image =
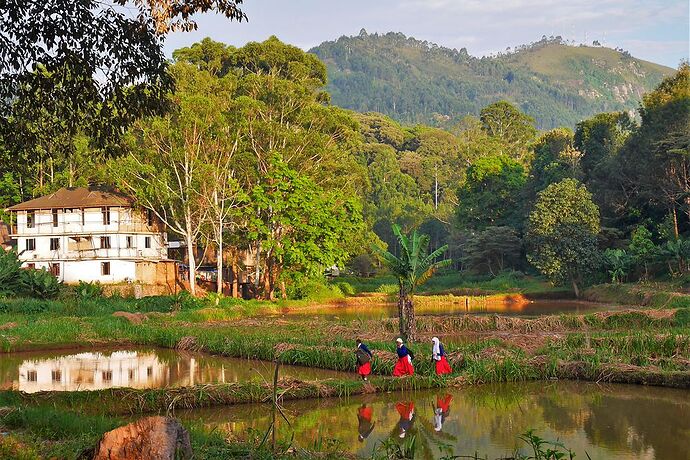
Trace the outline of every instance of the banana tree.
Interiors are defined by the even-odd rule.
[[[381,258],[392,274],[397,277],[399,286],[398,310],[400,334],[406,341],[416,341],[416,322],[413,301],[413,297],[417,288],[423,284],[440,268],[450,265],[451,259],[436,261],[447,249],[447,244],[430,253],[428,252],[430,240],[430,236],[413,231],[409,236],[402,233],[400,226],[393,225],[392,230],[398,241],[400,248],[400,255],[398,256],[374,244],[373,249]]]

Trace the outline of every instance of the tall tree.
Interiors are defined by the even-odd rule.
[[[524,163],[527,161],[528,146],[534,138],[537,132],[534,126],[534,119],[528,115],[524,114],[513,105],[506,101],[498,101],[482,109],[480,115],[483,130],[489,135],[498,139],[505,145],[505,149],[502,153]]]
[[[465,183],[461,186],[458,192],[459,205],[457,209],[457,221],[462,228],[473,229],[482,229],[488,226],[511,226],[519,229],[521,225],[521,216],[520,195],[526,180],[525,170],[520,163],[504,155],[494,155],[481,158],[473,163],[467,170]]]
[[[186,243],[190,275],[190,290],[194,295],[196,291],[196,260],[194,251],[204,226],[214,209],[218,193],[226,193],[218,189],[232,184],[218,184],[224,174],[220,169],[228,165],[227,157],[232,155],[234,132],[225,130],[225,112],[229,110],[231,98],[230,90],[234,88],[232,80],[215,78],[204,71],[199,71],[186,64],[179,64],[171,69],[178,84],[178,91],[173,97],[175,109],[164,116],[141,120],[131,130],[129,140],[131,153],[125,157],[111,163],[118,185],[132,194],[141,205],[154,212],[165,223],[169,230],[181,236]],[[213,225],[223,225],[218,214],[214,214]]]
[[[399,225],[393,225],[392,230],[398,239],[399,249],[399,257],[377,245],[373,246],[374,251],[382,258],[385,264],[398,281],[399,291],[398,305],[399,327],[401,335],[408,341],[416,341],[416,321],[414,309],[413,298],[416,289],[423,284],[440,268],[445,267],[451,264],[451,260],[437,260],[447,250],[447,246],[443,246],[434,251],[429,253],[429,236],[414,231],[408,235],[403,234]]]
[[[598,267],[597,235],[600,229],[600,221],[598,207],[592,202],[591,195],[583,185],[574,179],[565,179],[560,182],[552,184],[538,194],[538,199],[529,217],[526,239],[529,248],[528,259],[540,272],[556,283],[570,282],[577,297],[580,293],[580,287],[586,276]]]

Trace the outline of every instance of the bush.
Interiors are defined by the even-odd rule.
[[[398,285],[392,284],[383,284],[378,287],[376,291],[380,293],[387,294],[394,294],[398,293],[399,288]]]
[[[13,251],[4,251],[0,248],[0,296],[10,296],[17,295],[21,286],[20,280],[21,264],[18,259],[17,254]]]
[[[326,284],[323,280],[317,279],[307,279],[297,284],[293,285],[289,292],[290,297],[294,299],[317,301],[323,301],[335,298],[343,298],[343,293],[338,286]]]
[[[352,296],[356,294],[356,290],[355,289],[350,283],[343,281],[339,282],[338,281],[335,285],[342,293],[343,294],[347,296]]]
[[[56,297],[60,291],[61,283],[50,272],[43,270],[26,269],[21,271],[20,278],[22,291],[27,295],[42,299],[51,299]]]
[[[94,299],[103,296],[103,289],[100,283],[92,283],[80,281],[78,285],[74,289],[79,299],[84,300]]]

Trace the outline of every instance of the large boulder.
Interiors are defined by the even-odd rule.
[[[101,438],[93,456],[93,460],[165,460],[190,459],[192,455],[189,433],[177,420],[169,417],[154,416],[144,418],[106,433]]]

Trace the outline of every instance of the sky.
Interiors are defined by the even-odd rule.
[[[166,55],[171,56],[173,50],[194,43],[206,37],[239,47],[249,41],[262,41],[273,35],[286,42],[307,50],[325,41],[334,40],[343,35],[357,35],[363,27],[370,33],[402,32],[406,35],[447,47],[459,49],[465,47],[473,56],[482,56],[538,40],[544,35],[561,35],[564,39],[589,44],[596,39],[605,46],[626,49],[635,57],[677,68],[680,61],[689,57],[689,0],[346,0],[244,0],[243,8],[250,21],[241,23],[231,22],[223,16],[208,14],[196,16],[198,31],[172,33],[165,42]]]

